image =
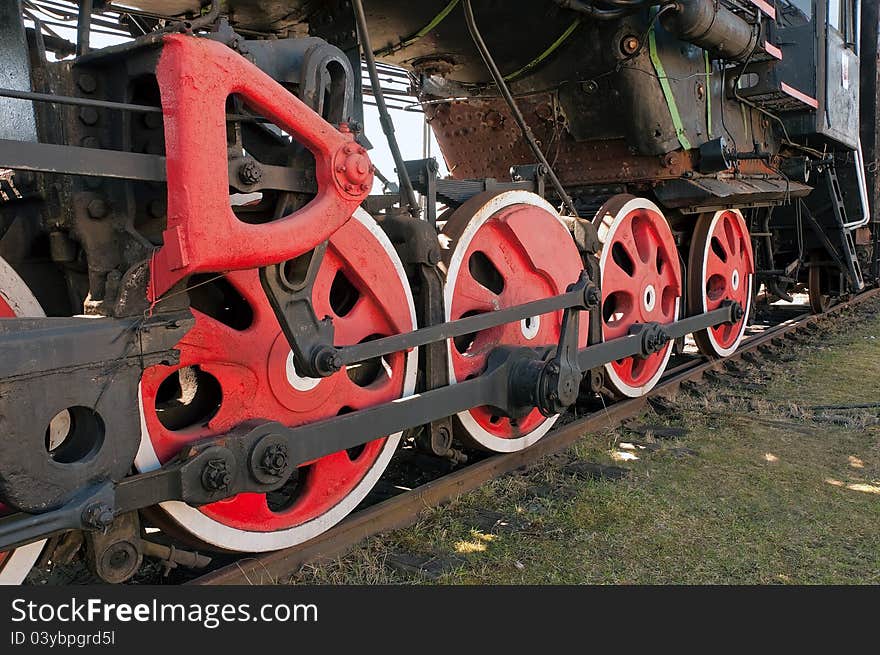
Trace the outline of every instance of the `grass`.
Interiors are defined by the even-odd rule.
[[[641,417],[640,422],[684,426],[689,432],[679,440],[655,440],[614,429],[586,436],[567,453],[548,458],[521,474],[498,479],[440,509],[426,510],[417,525],[371,539],[337,561],[309,566],[292,578],[291,583],[462,583],[467,584],[702,583],[880,583],[880,433],[877,410],[816,410],[815,405],[880,401],[880,320],[875,302],[817,337],[823,345],[792,345],[774,362],[744,369],[745,373],[677,395],[662,413]],[[566,472],[577,459],[628,467],[631,475],[621,480],[585,480]],[[648,443],[651,450],[623,448],[631,438]],[[415,567],[400,566],[401,553],[421,563]]]

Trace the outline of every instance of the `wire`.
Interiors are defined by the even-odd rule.
[[[443,9],[421,29],[412,35],[403,39],[396,44],[377,50],[374,54],[381,57],[388,55],[403,49],[416,42],[422,38],[441,23],[455,7],[460,0],[451,0],[447,6]]]
[[[420,208],[395,135],[393,122],[389,116],[377,70],[376,64],[369,36],[362,0],[352,0],[362,49],[379,115],[380,123],[384,132],[397,169],[402,196],[409,208],[409,212],[413,217],[418,217],[420,213]]]
[[[510,81],[529,71],[535,67],[554,52],[567,40],[580,24],[581,19],[577,18],[571,24],[553,43],[540,54],[532,60],[516,71],[505,76],[504,81]]]
[[[541,164],[545,167],[546,173],[560,199],[573,216],[578,216],[576,208],[538,145],[532,133],[509,90],[505,81],[489,51],[487,46],[480,33],[475,20],[471,0],[463,0],[462,4],[468,29],[473,40],[499,91],[504,98],[528,145]],[[353,0],[359,4],[360,0]]]

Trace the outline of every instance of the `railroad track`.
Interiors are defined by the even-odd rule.
[[[475,489],[487,481],[533,463],[545,456],[565,450],[587,433],[618,426],[628,419],[638,415],[647,407],[649,398],[675,393],[683,383],[700,378],[708,372],[723,369],[725,365],[759,349],[782,345],[784,339],[834,317],[842,311],[880,296],[880,289],[874,288],[846,302],[838,304],[823,314],[801,314],[746,338],[734,354],[722,360],[695,359],[670,369],[647,396],[616,402],[600,410],[576,418],[552,431],[531,447],[514,453],[493,455],[410,490],[356,512],[322,535],[295,547],[258,555],[248,555],[185,583],[197,585],[248,584],[273,583],[282,576],[293,573],[305,564],[331,559],[342,554],[364,539],[389,530],[405,527],[414,523],[423,509],[438,506],[461,494]]]

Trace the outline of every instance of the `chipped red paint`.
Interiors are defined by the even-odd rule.
[[[152,302],[184,277],[194,273],[251,269],[294,258],[316,247],[346,222],[372,187],[373,169],[365,150],[354,141],[352,134],[336,129],[249,61],[219,42],[176,34],[165,37],[157,72],[162,99],[167,160],[168,214],[163,246],[153,255],[148,295]],[[234,93],[261,115],[272,121],[315,154],[318,194],[303,208],[268,224],[247,224],[238,220],[230,207],[227,171],[226,101]]]

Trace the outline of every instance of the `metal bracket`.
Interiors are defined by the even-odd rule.
[[[295,364],[300,374],[311,377],[326,377],[338,371],[342,366],[336,362],[337,349],[333,347],[334,328],[330,316],[319,320],[312,305],[313,287],[327,248],[327,241],[295,260],[260,268],[261,284],[292,350]]]

